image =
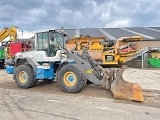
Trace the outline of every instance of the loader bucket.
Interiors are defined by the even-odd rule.
[[[111,90],[115,98],[123,99],[127,99],[140,102],[143,102],[144,100],[142,92],[141,86],[137,84],[131,83],[128,82],[123,79],[122,76],[123,73],[126,68],[126,66],[122,66],[122,68],[116,73],[116,77],[113,81],[111,85]]]

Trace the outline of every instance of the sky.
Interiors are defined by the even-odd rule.
[[[24,34],[23,38],[28,38],[34,35],[35,32],[40,31],[51,29],[58,29],[62,27],[67,29],[90,28],[102,28],[107,27],[105,28],[126,27],[148,27],[152,26],[155,27],[160,26],[160,11],[159,13],[160,0],[103,0],[0,0],[0,30],[6,27],[15,26],[19,27],[18,32],[18,36],[21,37],[21,32],[23,28]]]

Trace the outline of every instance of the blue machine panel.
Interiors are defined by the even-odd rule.
[[[50,80],[54,79],[54,66],[52,65],[50,65],[50,68],[46,68],[42,66],[37,67],[36,70],[36,79],[50,79]]]
[[[9,74],[13,74],[14,72],[14,66],[9,66],[9,64],[6,68],[6,72]]]

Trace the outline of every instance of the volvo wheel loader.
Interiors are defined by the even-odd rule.
[[[79,53],[76,51],[69,51],[65,48],[65,44],[64,40],[68,35],[63,33],[63,29],[61,32],[54,30],[50,30],[46,32],[40,32],[35,34],[35,46],[34,51],[24,52],[22,53],[20,52],[15,55],[14,74],[14,79],[18,87],[23,88],[29,88],[35,86],[38,80],[45,80],[49,81],[56,80],[63,91],[70,93],[76,93],[82,90],[86,85],[88,80],[97,86],[101,86],[108,90],[112,91],[115,98],[128,99],[143,102],[144,100],[141,88],[139,85],[127,82],[128,81],[123,80],[122,75],[123,71],[125,70],[126,66],[122,66],[122,67],[116,70],[112,68],[104,69],[93,59],[89,55],[87,47],[83,47],[83,52]]]

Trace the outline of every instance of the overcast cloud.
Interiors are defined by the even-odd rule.
[[[60,27],[69,28],[92,28],[97,27],[95,28],[106,27],[136,27],[140,26],[144,27],[151,26],[160,26],[160,11],[159,13],[160,0],[153,0],[155,1],[149,0],[0,0],[0,30],[5,27],[9,27],[13,25],[17,26],[28,32],[27,34],[31,33],[35,31],[47,29],[62,28]]]

